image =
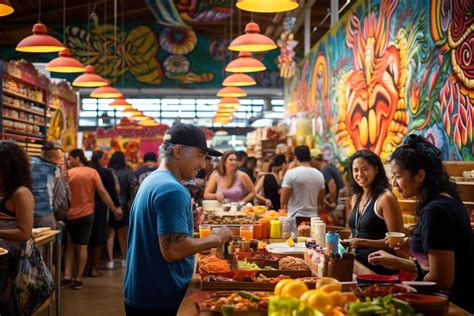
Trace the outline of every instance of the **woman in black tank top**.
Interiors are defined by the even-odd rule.
[[[269,172],[260,177],[257,182],[255,188],[256,193],[257,191],[257,198],[262,201],[268,206],[276,210],[280,209],[280,184],[282,177],[281,175],[284,171],[286,167],[286,161],[284,155],[276,155],[269,166]],[[263,195],[258,194],[262,191]]]
[[[365,150],[361,150],[352,155],[350,162],[351,183],[353,192],[352,203],[353,210],[349,219],[349,223],[352,233],[351,238],[345,242],[356,249],[356,259],[373,271],[380,274],[392,274],[396,272],[380,266],[375,266],[368,263],[368,255],[373,252],[379,249],[389,249],[385,244],[385,233],[389,231],[404,232],[402,215],[398,203],[397,199],[392,192],[381,161],[379,157],[372,152]]]

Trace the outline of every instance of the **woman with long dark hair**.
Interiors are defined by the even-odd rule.
[[[259,177],[256,184],[255,189],[258,195],[256,196],[260,199],[263,199],[266,205],[276,210],[280,209],[280,192],[281,188],[280,184],[287,166],[285,156],[282,154],[275,156],[269,166],[269,172],[265,173]]]
[[[35,203],[31,187],[31,167],[27,156],[23,149],[16,144],[11,142],[0,141],[0,246],[9,252],[0,256],[0,315],[22,315],[16,293],[15,280],[19,270],[19,261],[21,253],[26,243],[32,237],[33,215]]]
[[[235,151],[225,151],[218,164],[217,171],[212,174],[205,189],[204,196],[205,199],[212,199],[222,201],[227,200],[230,202],[238,202],[244,204],[248,202],[252,202],[255,195],[255,189],[252,181],[248,175],[238,169],[237,155]]]
[[[107,247],[108,261],[106,265],[108,269],[114,269],[113,254],[113,249],[115,234],[117,233],[119,244],[121,251],[121,265],[124,267],[126,263],[127,249],[127,239],[129,223],[129,212],[132,193],[133,172],[127,167],[127,165],[124,153],[120,151],[116,151],[112,155],[109,161],[108,167],[112,172],[115,178],[118,191],[118,198],[123,211],[123,216],[121,219],[117,219],[111,214],[108,225],[109,227],[107,238]]]
[[[439,289],[451,292],[452,301],[473,313],[474,307],[472,292],[472,285],[474,281],[474,262],[472,230],[466,208],[461,200],[455,183],[451,182],[448,175],[444,169],[440,157],[440,150],[420,136],[414,135],[409,135],[404,144],[395,150],[391,157],[391,170],[393,174],[394,187],[398,190],[403,198],[417,197],[418,201],[417,213],[419,220],[411,240],[407,238],[404,243],[400,245],[406,258],[397,257],[380,250],[370,255],[369,262],[393,269],[402,269],[417,273],[418,280],[431,281],[436,282]]]
[[[95,201],[93,225],[89,243],[89,258],[90,264],[86,276],[95,277],[102,275],[99,271],[102,247],[106,244],[107,236],[107,221],[108,209],[106,204],[102,200],[99,194],[96,191],[94,201]],[[91,158],[90,167],[95,169],[98,172],[104,186],[116,207],[121,207],[117,194],[114,177],[111,170],[105,168],[105,155],[103,151],[94,151]]]
[[[393,232],[404,232],[402,215],[398,203],[396,196],[392,193],[381,159],[373,152],[366,150],[359,150],[351,156],[349,170],[352,190],[353,194],[351,203],[352,207],[352,212],[348,222],[352,232],[352,236],[348,241],[351,247],[356,248],[356,256],[357,260],[377,273],[384,274],[389,274],[394,272],[379,266],[373,266],[368,263],[368,258],[369,254],[379,249],[389,249],[385,244],[385,235],[388,231]]]

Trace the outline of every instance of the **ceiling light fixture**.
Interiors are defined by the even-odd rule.
[[[9,1],[10,0],[0,0],[0,16],[6,16],[11,14],[14,12],[14,8],[13,7]]]
[[[66,73],[71,73],[84,72],[86,67],[76,59],[71,57],[70,49],[66,48],[59,52],[58,57],[50,61],[45,68],[46,70],[51,72]]]
[[[243,97],[247,96],[247,92],[244,90],[236,86],[232,86],[230,87],[225,87],[219,90],[217,94],[217,96],[222,98],[227,97],[233,97],[237,98],[239,97]]]
[[[299,5],[296,0],[238,0],[236,5],[239,9],[252,12],[263,13],[273,13],[284,12],[296,9]]]
[[[103,77],[99,75],[94,73],[94,67],[88,64],[85,68],[85,73],[79,76],[73,81],[72,85],[75,87],[85,88],[102,87],[108,85],[108,81],[103,78]]]
[[[226,66],[225,71],[227,72],[238,73],[257,72],[266,70],[265,65],[260,61],[252,57],[251,53],[247,52],[240,52],[237,59],[232,61]]]
[[[223,82],[223,86],[231,87],[242,86],[247,86],[256,85],[256,81],[251,77],[249,75],[238,73],[229,76],[225,78]]]
[[[235,51],[254,52],[259,52],[268,51],[277,48],[277,46],[273,40],[268,37],[264,35],[260,34],[260,29],[258,23],[251,22],[246,25],[245,30],[246,34],[241,35],[234,39],[229,46],[229,50]]]
[[[118,89],[114,88],[109,85],[106,86],[100,87],[99,87],[93,90],[90,95],[91,98],[118,98],[122,96],[122,94]]]

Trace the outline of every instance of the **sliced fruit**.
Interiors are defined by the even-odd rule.
[[[287,239],[286,242],[289,246],[290,247],[295,247],[295,243],[293,239],[291,237]]]
[[[308,289],[307,285],[302,281],[300,280],[293,280],[293,282],[286,285],[281,289],[280,296],[285,297],[292,297],[297,298],[299,299]]]
[[[281,296],[281,291],[286,285],[291,283],[295,281],[291,279],[284,279],[280,281],[279,281],[275,287],[274,292],[275,295],[277,296]]]
[[[340,282],[337,279],[329,277],[322,277],[317,281],[316,288],[319,289],[326,285],[331,284],[335,284]]]

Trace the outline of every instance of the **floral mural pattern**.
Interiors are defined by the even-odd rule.
[[[302,61],[294,78],[285,82],[286,113],[291,116],[298,112],[313,112],[316,132],[316,143],[327,150],[328,145],[332,150],[331,156],[341,161],[360,149],[369,149],[386,159],[409,133],[422,134],[442,150],[443,159],[458,160],[473,160],[474,82],[474,15],[474,0],[428,0],[420,1],[398,0],[371,1],[359,1],[327,34]]]

